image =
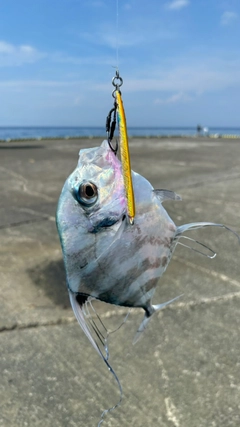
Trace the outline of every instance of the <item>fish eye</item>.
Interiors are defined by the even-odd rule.
[[[76,193],[76,197],[79,203],[86,206],[90,206],[94,204],[97,200],[98,196],[98,191],[97,186],[93,183],[89,181],[90,182],[83,182],[79,187]]]

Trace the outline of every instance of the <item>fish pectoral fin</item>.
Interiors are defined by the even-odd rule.
[[[180,201],[182,200],[181,196],[174,192],[169,190],[161,189],[154,189],[153,192],[160,201],[161,203],[167,200],[171,200]]]
[[[178,296],[164,303],[163,303],[156,305],[151,305],[149,311],[145,313],[145,314],[144,318],[139,327],[135,336],[133,340],[133,344],[135,344],[142,336],[142,334],[146,328],[147,325],[153,314],[158,311],[162,309],[168,305],[175,301],[184,295],[185,294],[182,294]]]

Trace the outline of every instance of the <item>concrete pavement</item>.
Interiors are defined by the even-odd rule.
[[[98,146],[101,139],[92,139],[15,142],[0,143],[0,266],[1,300],[0,323],[1,364],[0,399],[0,425],[6,427],[32,426],[55,427],[96,427],[102,411],[118,401],[118,390],[114,380],[76,322],[69,304],[60,247],[55,225],[55,211],[58,198],[65,179],[75,167],[80,147]],[[165,274],[159,283],[154,302],[163,302],[183,293],[184,297],[156,315],[150,323],[141,341],[132,347],[132,340],[143,315],[141,309],[132,312],[127,322],[110,340],[111,362],[122,384],[124,396],[122,406],[107,416],[102,426],[227,427],[240,425],[240,318],[239,314],[240,302],[240,247],[235,237],[223,229],[205,229],[190,234],[217,251],[217,258],[210,260],[179,246]],[[175,222],[179,224],[196,221],[210,221],[224,223],[240,232],[240,140],[215,140],[204,138],[173,139],[135,138],[130,140],[132,167],[151,181],[155,188],[165,188],[178,192],[183,197],[183,202],[166,202],[165,207]],[[113,328],[120,324],[126,311],[100,303],[99,309],[103,318]]]

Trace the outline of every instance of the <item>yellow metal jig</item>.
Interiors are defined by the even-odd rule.
[[[116,122],[118,118],[118,121],[120,145],[120,150],[124,183],[126,199],[127,201],[127,211],[130,223],[130,224],[134,224],[135,210],[135,202],[133,186],[132,181],[131,166],[129,148],[128,143],[128,139],[126,119],[121,95],[120,88],[123,84],[123,80],[120,76],[118,70],[116,70],[116,75],[112,78],[112,83],[115,89],[113,90],[112,95],[114,99],[114,107],[110,111],[106,119],[106,130],[108,137],[108,143],[113,152],[117,155],[118,147],[118,142],[116,142],[116,146],[113,148],[112,141],[116,125]]]
[[[116,91],[117,111],[118,117],[118,121],[120,141],[120,150],[124,183],[125,190],[127,202],[127,207],[129,220],[132,225],[134,223],[135,211],[135,203],[133,186],[132,182],[131,165],[128,141],[127,127],[125,113],[121,95],[121,91],[117,90]]]

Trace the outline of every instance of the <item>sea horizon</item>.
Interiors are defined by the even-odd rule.
[[[4,141],[11,140],[51,138],[92,137],[106,137],[106,129],[102,126],[0,126],[0,140]],[[152,137],[177,136],[181,137],[188,136],[193,136],[199,134],[197,131],[197,126],[128,126],[128,135],[131,137]],[[207,135],[219,137],[226,135],[240,136],[240,127],[224,126],[210,126],[206,127],[202,127],[200,134],[207,136]]]

